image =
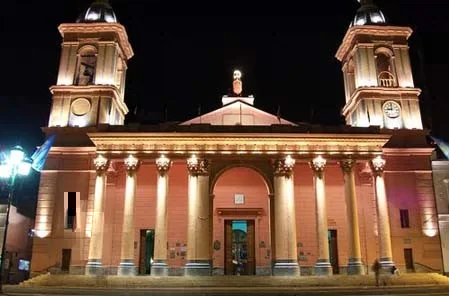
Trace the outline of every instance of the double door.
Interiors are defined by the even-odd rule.
[[[225,275],[255,275],[255,233],[254,220],[225,220]]]
[[[151,266],[153,261],[154,251],[154,235],[155,233],[153,229],[144,229],[140,231],[140,251],[139,270],[139,274],[151,274]]]

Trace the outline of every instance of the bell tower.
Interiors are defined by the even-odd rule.
[[[423,129],[419,104],[419,96],[422,91],[414,86],[409,55],[408,39],[412,33],[412,29],[408,27],[401,27],[388,25],[382,12],[371,0],[359,0],[361,5],[336,54],[337,59],[341,61],[344,78],[346,103],[341,111],[348,125],[358,127],[377,126],[388,129]]]
[[[77,19],[76,23],[67,23],[59,25],[59,31],[63,37],[62,48],[57,84],[50,88],[52,95],[52,106],[49,121],[49,127],[83,127],[96,126],[100,124],[123,125],[128,109],[124,101],[125,81],[128,60],[134,55],[124,26],[118,23],[114,12],[107,1],[97,0]]]

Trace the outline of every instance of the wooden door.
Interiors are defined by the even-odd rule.
[[[255,273],[255,225],[254,220],[248,220],[247,223],[247,271],[246,275],[254,275]]]
[[[233,260],[232,251],[232,220],[225,220],[225,275],[233,275],[234,273],[234,266],[232,260]]]
[[[62,259],[61,270],[64,271],[69,271],[70,264],[71,260],[71,249],[63,249],[62,252]]]
[[[407,272],[408,271],[414,271],[413,255],[412,250],[411,248],[405,248],[404,251],[404,257],[406,265]]]

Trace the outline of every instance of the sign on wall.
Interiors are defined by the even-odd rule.
[[[244,195],[242,194],[235,194],[234,197],[234,202],[236,205],[239,204],[244,204]]]

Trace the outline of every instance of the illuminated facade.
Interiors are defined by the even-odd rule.
[[[434,188],[435,192],[436,204],[438,216],[439,230],[441,242],[441,246],[443,262],[443,270],[445,275],[449,274],[449,234],[448,230],[449,226],[449,162],[446,157],[436,157],[437,153],[436,152],[433,162],[432,160],[433,174]]]
[[[320,127],[295,123],[257,109],[254,105],[255,97],[242,97],[242,73],[234,71],[233,96],[224,96],[222,108],[174,126],[125,126],[124,117],[128,110],[124,98],[126,63],[134,55],[124,27],[118,24],[110,6],[103,2],[96,2],[77,23],[60,25],[63,40],[61,60],[57,85],[52,87],[53,101],[49,124],[44,130],[47,135],[57,133],[57,139],[51,151],[41,178],[34,239],[32,271],[63,270],[80,274],[143,274],[168,275],[253,274],[293,275],[308,274],[329,275],[333,273],[363,274],[377,258],[386,269],[394,264],[402,270],[440,270],[442,266],[430,157],[433,149],[428,145],[422,125],[418,101],[420,90],[414,87],[406,41],[412,32],[410,28],[387,26],[381,12],[369,0],[363,2],[336,55],[342,63],[345,81],[346,103],[342,111],[348,125],[337,127]]]

